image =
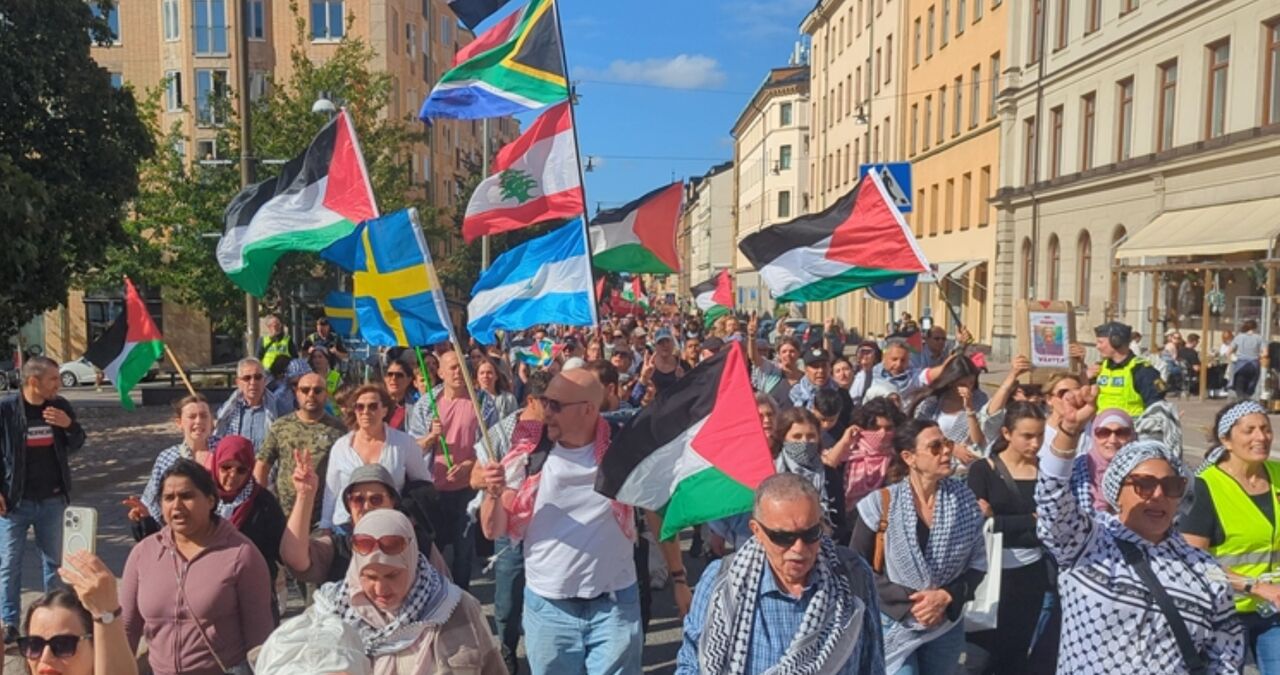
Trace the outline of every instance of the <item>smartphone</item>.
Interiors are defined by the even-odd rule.
[[[96,554],[96,540],[98,521],[98,512],[93,507],[86,507],[68,506],[64,512],[64,527],[62,545],[63,564],[66,564],[67,557],[74,552],[83,550]]]

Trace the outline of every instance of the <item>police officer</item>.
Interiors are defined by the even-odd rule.
[[[296,358],[298,353],[292,339],[288,333],[279,317],[273,315],[267,318],[266,323],[268,334],[263,336],[259,351],[258,358],[269,373],[276,360],[283,358],[287,361]]]
[[[1136,419],[1150,405],[1165,398],[1166,386],[1159,373],[1147,360],[1132,353],[1130,343],[1133,334],[1131,326],[1113,320],[1095,328],[1096,346],[1104,359],[1090,371],[1096,370],[1096,383],[1099,389],[1098,409],[1120,408]]]

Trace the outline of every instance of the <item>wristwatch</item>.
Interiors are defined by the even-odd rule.
[[[94,621],[103,625],[109,625],[122,615],[123,608],[120,606],[116,610],[100,615],[94,617]]]

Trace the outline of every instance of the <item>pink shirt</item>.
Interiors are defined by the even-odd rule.
[[[189,563],[175,550],[170,527],[144,539],[132,549],[125,566],[120,593],[124,624],[131,648],[136,650],[142,636],[147,638],[149,662],[155,675],[218,675],[222,673],[194,623],[196,616],[225,667],[232,668],[246,660],[247,651],[262,644],[275,627],[271,609],[272,584],[263,557],[251,542],[225,519],[220,521],[208,546]],[[179,590],[179,574],[184,578],[183,589],[188,603],[183,604]]]
[[[444,437],[447,442],[454,466],[477,457],[474,448],[479,436],[479,426],[473,404],[469,398],[451,398],[447,396],[440,396],[437,401]],[[435,452],[433,468],[433,481],[439,490],[451,491],[469,488],[470,478],[468,472],[462,472],[452,481],[445,480],[448,470],[443,451]]]

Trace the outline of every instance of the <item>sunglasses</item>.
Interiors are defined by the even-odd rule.
[[[370,412],[379,410],[383,405],[380,403],[377,402],[373,403],[355,403],[353,407],[357,413],[362,413],[368,411]]]
[[[305,395],[317,394],[325,392],[325,388],[321,386],[316,386],[306,387],[300,386],[296,388],[300,394]]]
[[[1186,491],[1187,481],[1185,477],[1176,475],[1160,478],[1143,474],[1131,474],[1122,482],[1122,486],[1130,485],[1141,499],[1149,499],[1154,496],[1156,488],[1160,488],[1163,496],[1176,499],[1183,497]]]
[[[386,501],[386,495],[376,493],[371,495],[359,494],[352,494],[348,496],[347,500],[350,505],[362,508],[374,509],[381,508]]]
[[[1104,439],[1115,437],[1119,439],[1126,439],[1132,437],[1132,430],[1128,428],[1113,428],[1102,427],[1094,429],[1094,434],[1095,438]]]
[[[543,397],[541,400],[543,406],[553,414],[559,414],[567,407],[580,404],[588,403],[588,401],[582,401],[562,402],[557,400]]]
[[[943,440],[937,440],[928,444],[925,448],[930,454],[936,457],[943,455],[947,451],[952,449],[952,445],[949,441]]]
[[[249,469],[242,465],[234,465],[228,464],[219,466],[219,470],[223,472],[233,472],[237,475],[243,475],[248,473]]]
[[[806,544],[812,544],[818,542],[822,535],[822,524],[818,523],[807,529],[798,531],[774,530],[763,525],[760,521],[756,520],[757,524],[773,544],[785,549],[791,548],[798,539]]]
[[[407,377],[406,373],[402,371],[388,371],[384,377],[398,379]]]
[[[50,648],[55,658],[66,659],[72,657],[76,652],[80,641],[84,639],[92,639],[92,634],[80,635],[65,634],[46,638],[35,636],[29,636],[19,637],[17,641],[19,651],[28,659],[39,659],[43,654],[46,646]]]
[[[351,539],[352,550],[359,555],[371,555],[376,549],[387,555],[392,556],[400,555],[407,548],[408,540],[402,535],[387,535],[380,537],[362,534],[356,534]]]
[[[262,373],[254,373],[252,374],[239,376],[238,378],[240,382],[260,381],[265,379],[265,375]]]

